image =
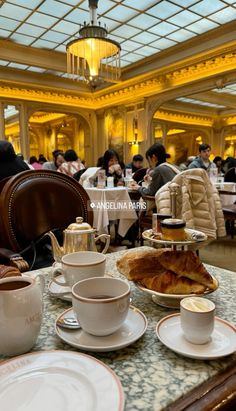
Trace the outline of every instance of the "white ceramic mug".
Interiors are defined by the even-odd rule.
[[[94,277],[100,277],[105,275],[106,256],[98,252],[88,251],[80,251],[78,252],[72,253],[64,255],[61,260],[61,267],[57,267],[53,268],[52,277],[52,281],[61,286],[67,286],[71,287],[77,282],[84,279]],[[64,281],[61,281],[57,278],[58,274],[62,274],[64,278]]]
[[[42,291],[44,284],[43,277],[39,275],[41,290],[35,279],[27,276],[17,276],[15,277],[7,277],[0,280],[0,354],[3,355],[10,356],[22,354],[28,352],[34,345],[39,334],[42,321]]]
[[[212,333],[214,329],[215,308],[215,304],[211,301],[205,298],[199,297],[187,297],[180,301],[180,315],[181,325],[185,338],[190,342],[194,344],[203,344],[209,342]]]
[[[128,313],[130,302],[130,287],[129,283],[119,279],[113,278],[103,278],[92,278],[78,282],[72,288],[72,303],[75,314],[83,330],[93,335],[99,336],[103,336],[111,334],[118,330],[125,320]]]

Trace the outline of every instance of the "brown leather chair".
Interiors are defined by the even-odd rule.
[[[92,225],[93,221],[93,217],[92,210],[89,210],[89,198],[83,187],[74,179],[66,175],[55,171],[43,170],[30,170],[18,174],[12,177],[5,183],[0,196],[0,227],[1,231],[0,256],[0,262],[4,263],[11,258],[13,251],[13,261],[19,261],[20,257],[14,256],[15,253],[19,253],[37,243],[43,238],[45,233],[53,229],[63,230],[72,222],[74,222],[77,216],[81,216]],[[27,264],[20,267],[22,271],[27,268]],[[3,248],[10,250],[4,252]]]

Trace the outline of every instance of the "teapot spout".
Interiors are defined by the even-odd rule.
[[[53,257],[56,262],[61,262],[61,259],[63,255],[63,250],[60,246],[55,236],[51,230],[44,235],[48,235],[50,237],[52,245],[52,249]]]

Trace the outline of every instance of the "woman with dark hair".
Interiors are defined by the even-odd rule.
[[[150,179],[150,183],[148,187],[141,187],[137,184],[132,185],[131,188],[139,191],[142,196],[149,195],[154,196],[160,187],[161,187],[168,182],[172,180],[174,176],[180,172],[177,167],[166,162],[166,159],[171,157],[166,151],[164,146],[159,143],[154,143],[146,152],[146,158],[152,171]]]
[[[114,177],[114,184],[115,186],[120,185],[124,185],[124,184],[121,165],[118,154],[115,150],[110,149],[105,152],[105,154],[104,152],[102,169],[104,169],[107,177]]]
[[[11,143],[5,140],[0,140],[0,180],[4,179],[4,178],[18,174],[20,172],[30,169],[26,163],[22,159],[17,156]]]
[[[76,152],[72,149],[70,149],[65,152],[64,157],[65,162],[61,164],[57,171],[68,175],[72,177],[75,173],[85,168],[78,156]]]
[[[39,163],[36,157],[37,156],[31,156],[29,160],[29,164],[34,168],[32,169],[42,169],[42,164]]]

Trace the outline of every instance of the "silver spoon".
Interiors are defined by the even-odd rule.
[[[63,318],[59,318],[56,323],[59,327],[70,329],[77,329],[81,328],[80,324],[79,323],[75,317],[67,317]]]

